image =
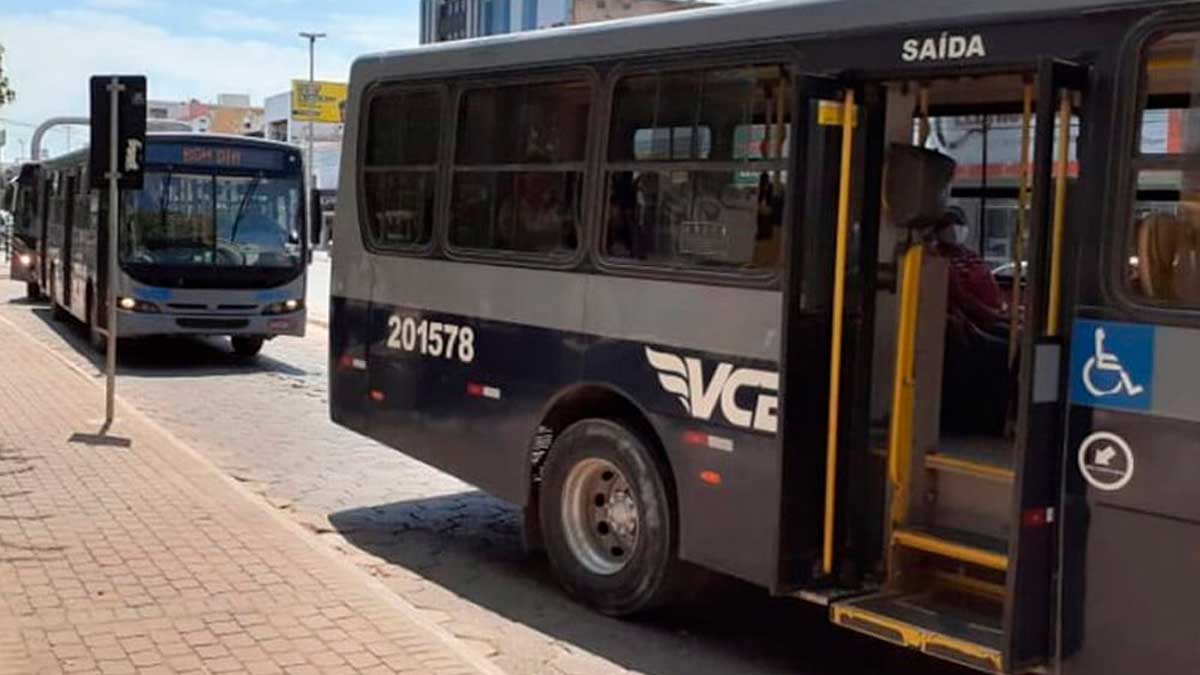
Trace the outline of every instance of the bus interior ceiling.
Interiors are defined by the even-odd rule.
[[[879,461],[861,465],[883,473],[887,490],[881,501],[884,539],[878,555],[862,555],[876,564],[882,592],[834,608],[838,623],[986,670],[1002,670],[1005,641],[1003,622],[1014,491],[1014,450],[1017,437],[1018,384],[1028,233],[1013,228],[1027,225],[1029,169],[1033,143],[1033,81],[1015,73],[981,77],[885,83],[887,111],[878,260],[880,279],[874,296],[875,326],[870,388],[871,452]],[[914,625],[916,638],[894,628]]]

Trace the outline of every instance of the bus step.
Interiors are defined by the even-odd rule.
[[[834,603],[830,619],[837,625],[972,668],[986,672],[1003,673],[1003,631],[1001,627],[999,607],[987,611],[946,600],[945,596],[933,593],[910,594],[884,594]]]
[[[928,469],[959,474],[1001,483],[1012,483],[1014,479],[1011,444],[1003,439],[989,438],[952,438],[944,438],[936,451],[925,455],[925,465]]]
[[[999,571],[1006,571],[1008,566],[1007,545],[1003,540],[967,531],[948,528],[924,527],[910,526],[894,530],[892,536],[892,541],[894,545],[940,556]]]

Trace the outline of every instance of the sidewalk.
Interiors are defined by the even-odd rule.
[[[118,405],[118,423],[109,437],[128,439],[127,447],[94,436],[103,408],[103,388],[0,317],[0,675],[44,673],[435,673],[441,675],[497,672],[495,668],[372,579],[303,534],[136,411]],[[263,452],[271,452],[270,438],[262,438]]]

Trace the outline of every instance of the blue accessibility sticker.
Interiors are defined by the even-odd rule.
[[[1074,403],[1095,407],[1146,411],[1150,409],[1153,401],[1153,391],[1155,328],[1147,325],[1078,320],[1074,325],[1071,355],[1071,398]]]

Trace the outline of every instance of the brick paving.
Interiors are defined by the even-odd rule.
[[[96,438],[103,389],[7,321],[0,318],[0,577],[0,675],[43,673],[432,673],[450,675],[499,671],[353,567],[337,559],[144,417],[122,405],[108,439]]]

